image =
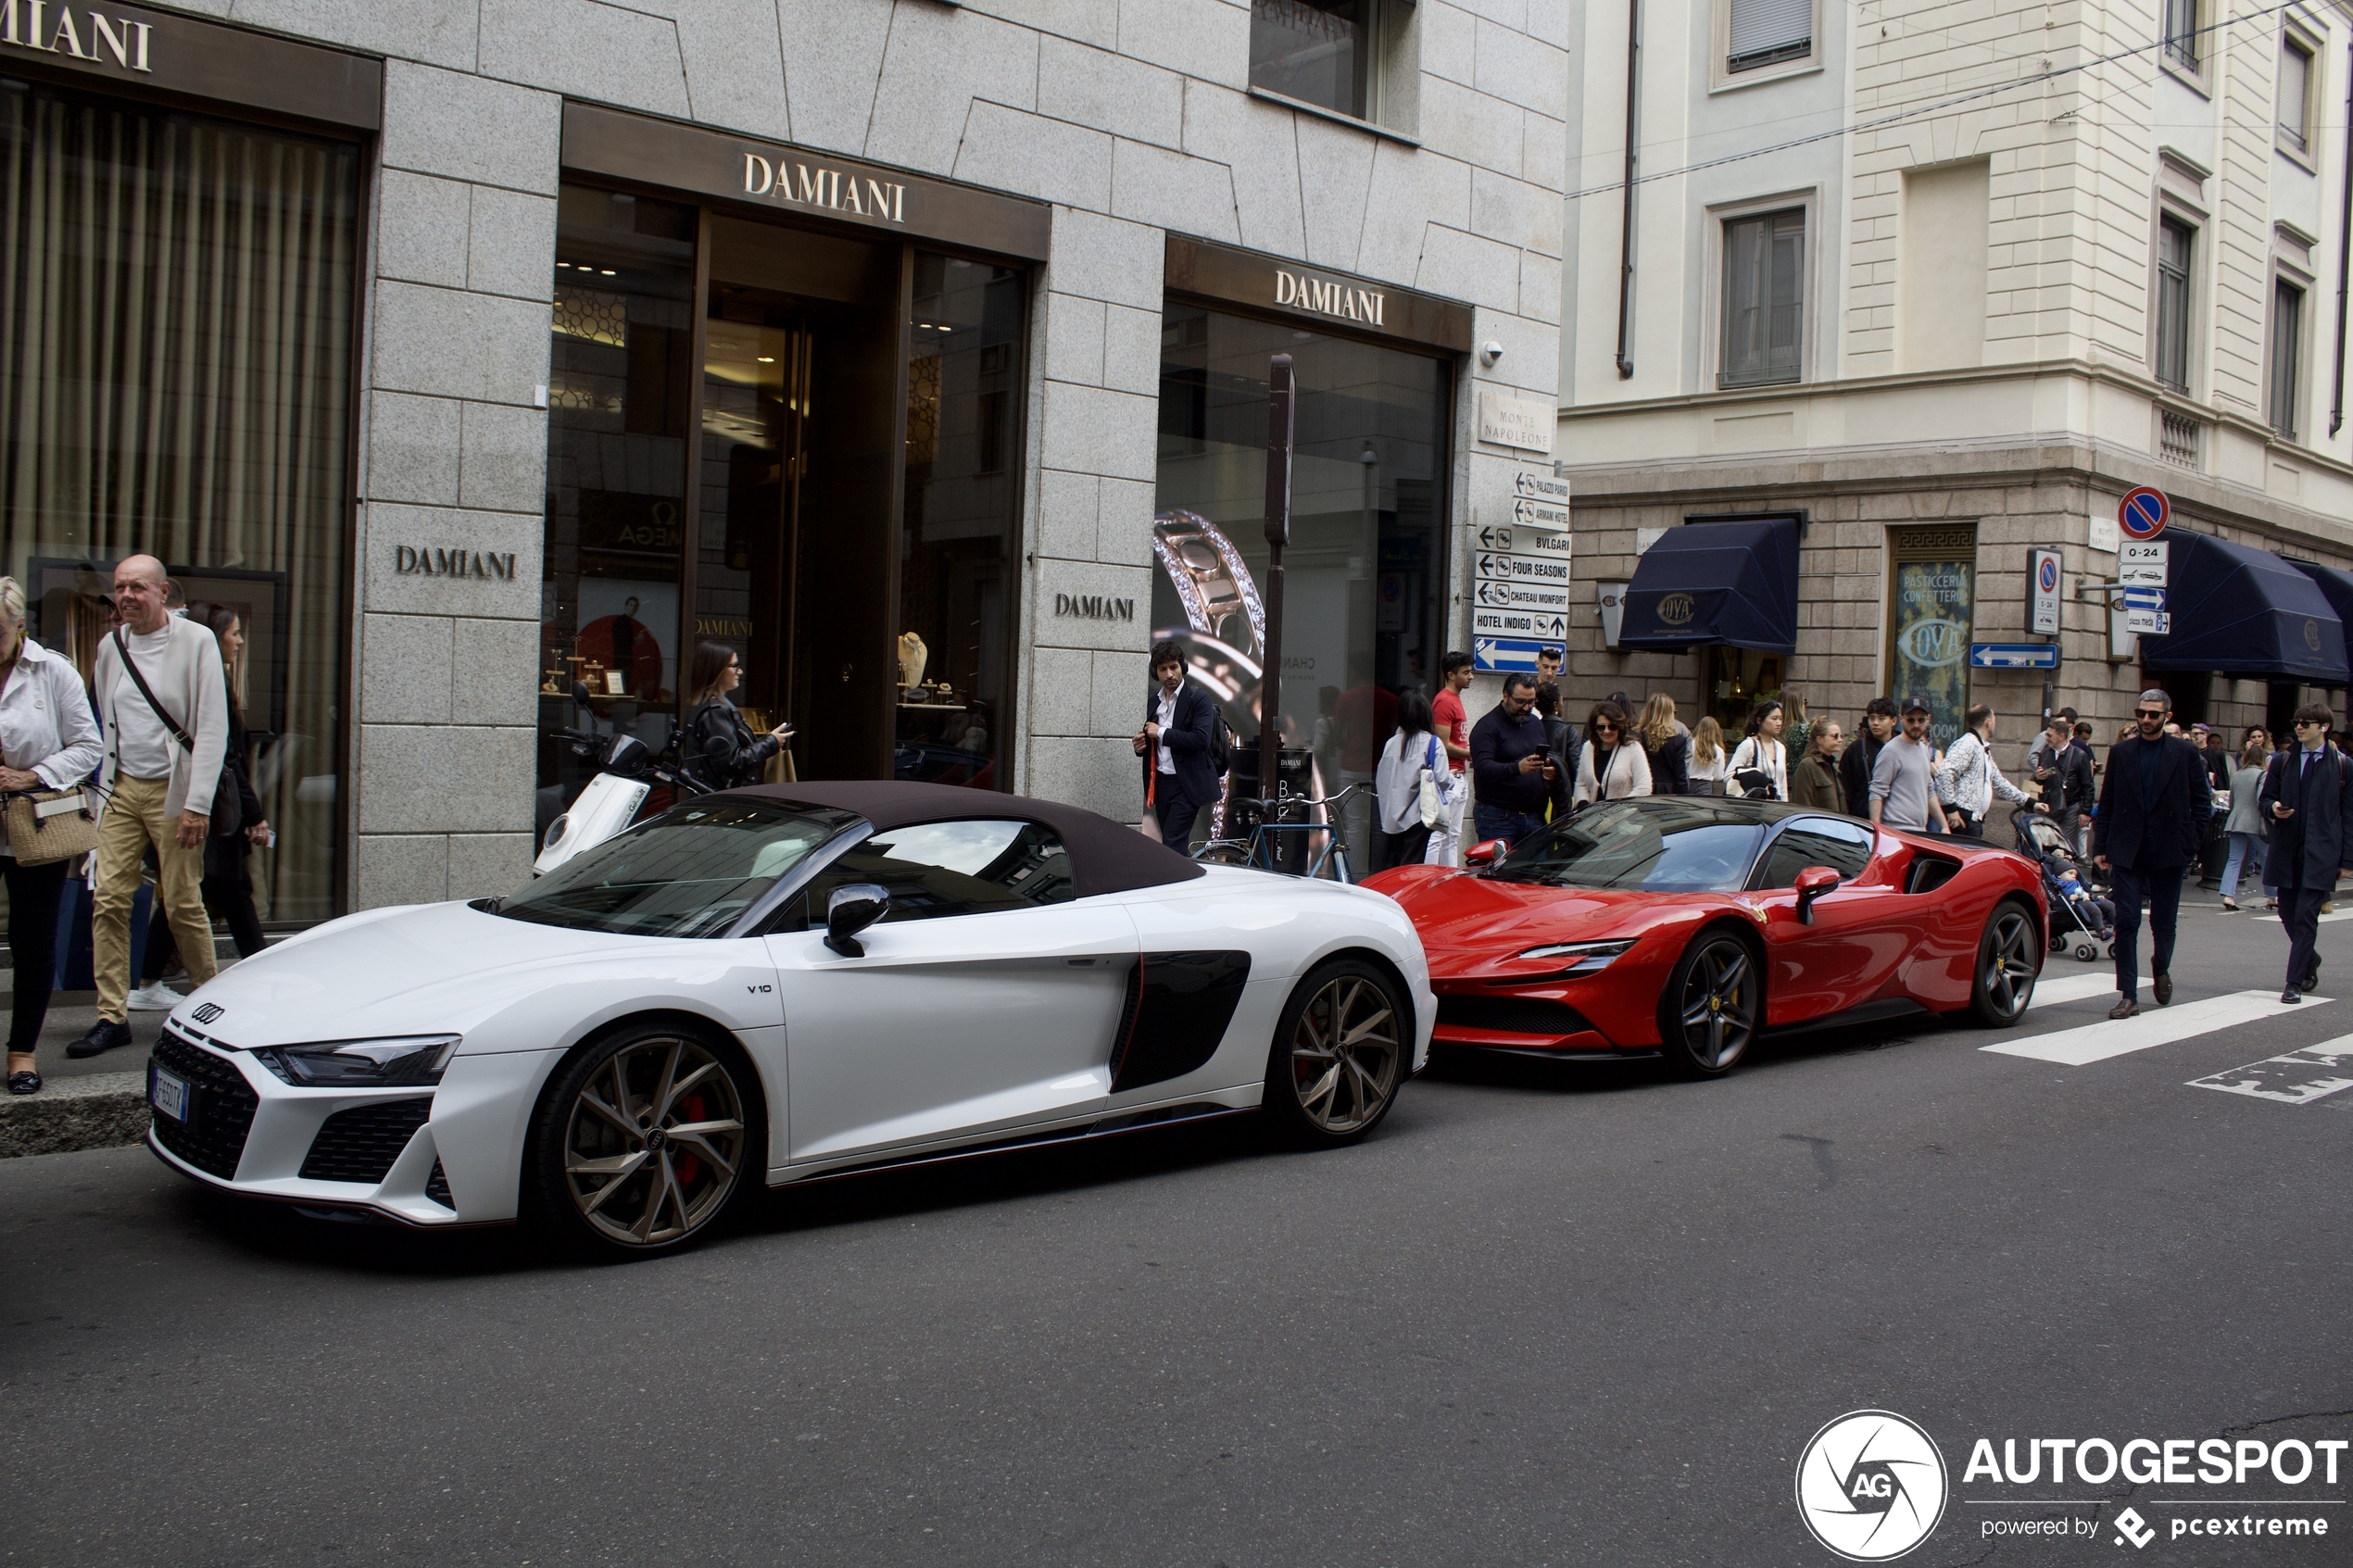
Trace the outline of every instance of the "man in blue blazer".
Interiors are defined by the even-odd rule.
[[[2258,808],[2271,828],[2266,876],[2279,886],[2282,919],[2292,942],[2282,1003],[2296,1004],[2317,985],[2320,960],[2314,949],[2320,910],[2342,869],[2353,869],[2353,839],[2347,836],[2347,822],[2353,818],[2353,766],[2329,740],[2334,717],[2326,705],[2311,704],[2299,709],[2295,717],[2296,745],[2277,750],[2266,771]]]
[[[1208,694],[1186,680],[1187,660],[1180,644],[1165,640],[1153,647],[1151,658],[1155,684],[1148,699],[1144,725],[1132,739],[1135,751],[1142,760],[1142,780],[1147,806],[1155,812],[1164,843],[1184,853],[1199,809],[1218,797],[1219,784],[1212,760],[1216,709]]]
[[[2108,1017],[2127,1019],[2138,1011],[2138,939],[2144,899],[2147,903],[2152,936],[2153,992],[2159,1006],[2169,1005],[2173,992],[2170,973],[2184,868],[2196,860],[2212,809],[2211,790],[2198,749],[2188,740],[2164,734],[2171,705],[2164,691],[2152,688],[2142,693],[2134,707],[2138,731],[2111,748],[2094,828],[2093,849],[2097,865],[2111,872],[2116,915],[2115,963],[2120,997]]]

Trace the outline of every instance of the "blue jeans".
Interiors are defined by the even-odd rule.
[[[2233,832],[2229,834],[2230,844],[2228,856],[2221,882],[2221,896],[2225,898],[2233,898],[2243,868],[2251,868],[2260,874],[2265,859],[2263,842],[2259,834]]]
[[[1514,845],[1540,831],[1543,824],[1540,817],[1532,813],[1515,811],[1480,804],[1474,808],[1475,841],[1481,842],[1492,839],[1503,839]]]

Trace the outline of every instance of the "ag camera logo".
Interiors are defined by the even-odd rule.
[[[1877,1562],[1902,1557],[1929,1537],[1941,1520],[1948,1499],[1948,1478],[1940,1450],[1923,1429],[1900,1414],[1865,1409],[1838,1417],[1816,1433],[1801,1455],[1796,1474],[1796,1498],[1802,1520],[1818,1541],[1835,1555],[1852,1562]]]

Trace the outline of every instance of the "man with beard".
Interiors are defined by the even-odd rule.
[[[2138,941],[2144,901],[2147,904],[2152,937],[2151,968],[2155,998],[2160,1006],[2169,1005],[2173,992],[2169,967],[2174,946],[2183,869],[2196,858],[2211,809],[2211,792],[2197,746],[2167,730],[2171,706],[2165,691],[2145,690],[2135,704],[2136,729],[2112,747],[2094,826],[2093,847],[2096,864],[2111,873],[2117,931],[2114,951],[2120,998],[2108,1017],[2122,1020],[2138,1012]]]

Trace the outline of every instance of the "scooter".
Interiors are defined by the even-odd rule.
[[[535,876],[547,874],[577,855],[617,835],[632,824],[657,785],[669,787],[672,799],[711,793],[711,786],[678,756],[684,733],[674,726],[665,748],[658,755],[634,735],[559,730],[554,736],[581,758],[597,759],[601,768],[570,806],[550,822],[533,869]],[[726,744],[720,740],[712,749],[723,754]]]

